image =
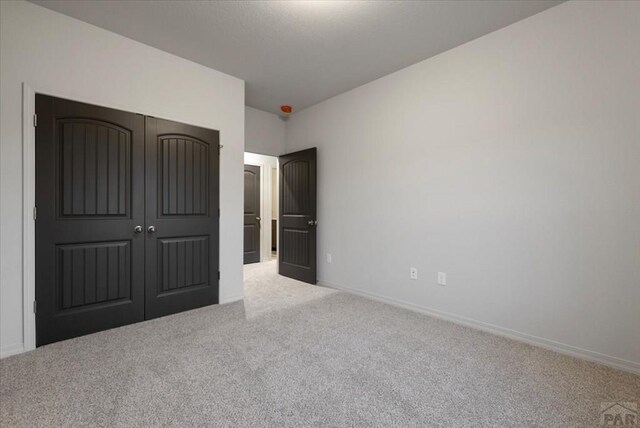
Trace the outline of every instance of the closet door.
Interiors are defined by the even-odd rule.
[[[146,213],[145,230],[146,248],[145,252],[146,290],[145,314],[148,319],[216,303],[218,302],[219,264],[219,132],[151,117],[146,117]]]
[[[143,320],[144,315],[144,200],[140,196],[144,194],[144,116],[42,95],[36,95],[36,200],[37,216],[35,224],[36,240],[36,344],[41,345]]]

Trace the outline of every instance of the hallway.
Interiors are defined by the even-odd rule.
[[[319,286],[315,286],[282,276],[277,274],[278,262],[275,258],[271,261],[244,265],[244,290],[245,296],[244,305],[247,318],[251,318],[271,312],[283,310],[334,294],[339,291]]]

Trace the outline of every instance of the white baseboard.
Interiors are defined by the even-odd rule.
[[[243,294],[239,296],[234,296],[230,297],[220,298],[219,303],[220,304],[224,304],[231,303],[243,300],[244,298]]]
[[[317,284],[340,290],[372,299],[378,301],[425,314],[434,317],[508,338],[537,346],[564,354],[605,365],[640,375],[640,363],[634,362],[550,340],[461,316],[430,308],[417,305],[389,297],[347,287],[326,281],[320,280]],[[0,348],[0,359],[25,352],[23,344],[19,343]],[[234,296],[220,299],[220,304],[232,303],[243,300],[244,296]]]
[[[0,359],[7,357],[25,352],[24,346],[23,343],[19,343],[11,345],[10,345],[0,349]]]
[[[422,313],[437,318],[519,341],[578,358],[597,363],[636,374],[640,374],[640,363],[626,360],[547,339],[461,316],[399,300],[390,297],[348,287],[326,281],[320,280],[317,284],[340,290],[406,309]]]

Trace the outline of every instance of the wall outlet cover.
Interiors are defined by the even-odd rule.
[[[418,273],[417,268],[414,267],[410,267],[410,279],[415,280],[419,279],[418,278]]]
[[[441,285],[446,285],[446,273],[442,272],[438,272],[438,284]]]

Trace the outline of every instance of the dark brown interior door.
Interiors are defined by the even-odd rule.
[[[316,148],[312,148],[279,157],[280,173],[280,199],[279,222],[280,233],[279,254],[279,274],[313,284],[317,284],[316,269],[316,229],[317,225],[316,214]]]
[[[136,227],[144,225],[144,199],[135,195],[144,195],[144,116],[41,95],[36,95],[36,110],[38,124],[36,131],[36,202],[37,206],[36,235],[36,342],[37,346],[142,320],[144,315],[144,234],[136,232]]]
[[[244,264],[260,262],[260,230],[261,226],[260,209],[260,166],[246,165],[244,167]]]
[[[215,131],[126,112],[40,95],[36,95],[37,126],[36,131],[36,344],[41,345],[218,302],[219,260],[219,133]]]
[[[146,117],[146,220],[145,224],[146,252],[145,262],[146,270],[146,319],[152,318],[212,304],[218,302],[219,268],[219,132],[151,117]]]

